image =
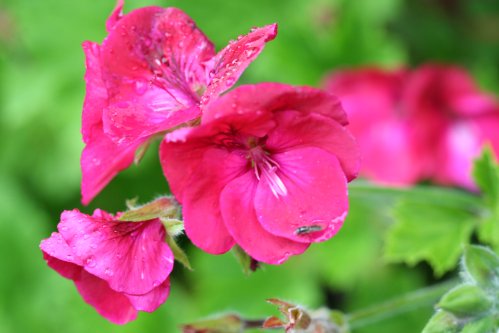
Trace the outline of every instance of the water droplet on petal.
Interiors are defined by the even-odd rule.
[[[105,274],[109,276],[113,276],[114,273],[112,269],[108,268],[105,269]]]
[[[153,283],[153,287],[155,287],[159,286],[160,282],[156,280],[154,280]]]
[[[142,81],[136,81],[135,86],[135,92],[136,90],[137,94],[142,95],[147,91],[148,84],[146,82]]]
[[[227,78],[226,82],[226,86],[228,87],[232,86],[235,82],[235,78],[234,77],[230,77],[228,78]]]
[[[140,276],[143,281],[145,278],[144,272],[142,270],[141,275],[142,276]]]
[[[95,259],[91,256],[92,257],[88,257],[85,261],[85,265],[91,268],[95,267],[96,265]]]

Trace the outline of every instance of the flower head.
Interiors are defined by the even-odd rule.
[[[240,87],[225,95],[213,103],[205,110],[200,127],[179,130],[167,135],[160,148],[161,163],[173,193],[182,204],[186,233],[193,243],[207,252],[216,254],[226,252],[237,242],[249,255],[259,261],[274,264],[282,263],[290,256],[304,252],[310,243],[327,240],[340,230],[348,209],[347,182],[355,178],[359,165],[357,146],[349,132],[345,128],[347,118],[336,98],[317,89],[270,83]]]
[[[130,165],[138,148],[153,136],[192,120],[200,116],[201,110],[220,94],[233,86],[244,70],[262,50],[266,42],[273,39],[277,32],[276,24],[254,29],[249,34],[240,37],[216,54],[213,45],[186,14],[175,8],[147,7],[135,10],[126,15],[122,15],[123,0],[119,2],[107,22],[108,35],[101,45],[87,41],[83,45],[86,57],[86,76],[87,92],[83,108],[82,127],[83,139],[86,145],[81,158],[82,174],[82,200],[86,205],[119,172]]]
[[[499,154],[499,107],[492,96],[480,91],[467,72],[455,66],[428,64],[411,71],[403,70],[389,71],[372,68],[365,68],[337,72],[328,77],[326,84],[327,90],[339,97],[349,116],[353,134],[358,138],[363,157],[362,174],[379,182],[400,185],[409,185],[425,179],[430,179],[438,183],[473,188],[471,177],[471,164],[485,142],[490,142],[497,154]]]
[[[101,210],[96,210],[91,217],[76,210],[63,212],[57,231],[41,242],[40,247],[49,266],[66,278],[73,280],[84,300],[95,308],[98,313],[114,323],[123,324],[136,318],[138,311],[152,312],[164,302],[168,296],[170,285],[168,277],[173,267],[173,254],[165,241],[165,229],[158,219],[141,222],[118,222],[115,217]]]

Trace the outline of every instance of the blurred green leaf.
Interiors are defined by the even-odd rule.
[[[489,209],[484,215],[483,220],[478,229],[478,235],[481,241],[492,245],[497,250],[499,250],[499,167],[490,146],[486,146],[481,155],[474,163],[473,174],[475,180],[483,195],[485,203]]]
[[[209,319],[199,321],[194,323],[183,325],[182,330],[183,333],[242,333],[244,330],[244,322],[238,315],[232,314],[228,314],[222,316],[216,317]]]
[[[403,199],[398,203],[393,212],[396,222],[388,231],[386,240],[385,257],[389,262],[405,262],[411,265],[423,260],[428,261],[432,266],[436,275],[440,275],[455,267],[461,252],[463,244],[468,243],[475,224],[475,215],[465,209],[441,205],[434,205],[422,197],[420,201],[415,201]]]

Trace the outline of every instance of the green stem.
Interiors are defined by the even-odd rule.
[[[348,321],[351,329],[360,328],[373,323],[407,312],[426,306],[430,306],[436,303],[439,298],[457,284],[458,280],[454,279],[399,296],[390,300],[366,308],[352,313],[347,316]]]

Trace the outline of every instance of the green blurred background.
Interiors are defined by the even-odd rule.
[[[151,148],[142,163],[122,173],[86,208],[79,203],[79,156],[83,146],[79,128],[84,89],[84,59],[80,44],[85,40],[100,41],[105,37],[105,20],[114,6],[114,0],[87,1],[37,0],[0,0],[0,332],[177,332],[179,324],[224,311],[237,311],[251,318],[260,318],[277,312],[264,299],[275,297],[313,307],[325,305],[347,311],[358,309],[404,291],[413,290],[436,280],[426,264],[410,268],[400,265],[386,265],[381,261],[382,235],[389,220],[380,203],[353,196],[350,217],[338,236],[326,243],[314,245],[309,252],[279,267],[266,266],[249,277],[244,275],[232,255],[210,256],[184,242],[195,270],[191,273],[178,264],[173,275],[171,296],[159,310],[152,314],[141,314],[136,321],[122,327],[111,325],[82,301],[71,281],[63,279],[45,265],[37,244],[54,230],[62,210],[76,208],[88,213],[97,207],[113,212],[124,209],[124,199],[137,196],[144,202],[168,190],[159,166],[156,147]],[[471,71],[483,89],[499,94],[499,2],[495,0],[419,0],[254,0],[250,1],[204,0],[139,1],[129,0],[125,11],[148,5],[176,6],[188,13],[219,49],[252,27],[278,22],[279,34],[245,73],[239,83],[275,81],[297,84],[319,85],[325,73],[335,68],[365,65],[392,67],[402,65],[414,66],[427,61],[451,62],[463,65]],[[429,308],[378,323],[357,332],[419,332],[433,311]]]

